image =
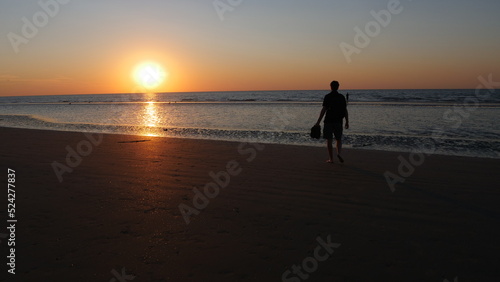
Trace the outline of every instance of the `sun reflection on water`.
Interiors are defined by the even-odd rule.
[[[145,102],[144,111],[141,118],[143,119],[142,123],[144,126],[144,131],[141,135],[150,136],[159,136],[158,132],[157,134],[159,123],[160,125],[160,117],[157,104],[153,101]],[[153,99],[155,95],[150,93],[151,94],[146,94],[149,96],[149,100],[153,100]]]

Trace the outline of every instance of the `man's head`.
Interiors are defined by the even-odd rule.
[[[334,90],[335,91],[339,89],[339,82],[337,81],[332,81],[330,84],[331,90]]]

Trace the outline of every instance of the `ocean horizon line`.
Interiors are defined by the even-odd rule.
[[[25,97],[32,97],[55,96],[72,96],[95,95],[113,95],[142,94],[146,95],[151,94],[167,94],[210,93],[237,93],[260,92],[274,92],[297,91],[325,91],[327,92],[332,90],[324,88],[326,89],[299,89],[277,90],[224,90],[216,91],[218,90],[198,91],[172,91],[160,92],[156,91],[148,92],[130,92],[96,93],[91,93],[57,94],[44,94],[22,95],[0,95],[0,98]],[[417,90],[426,91],[430,91],[434,90],[438,91],[447,90],[475,90],[475,88],[368,88],[364,89],[339,89],[340,94],[341,93],[349,91],[419,91]],[[494,92],[500,89],[493,89]]]

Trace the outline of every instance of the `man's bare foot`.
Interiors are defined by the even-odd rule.
[[[344,159],[339,155],[336,156],[338,157],[340,162],[343,163],[344,163]]]
[[[325,162],[327,163],[333,163],[333,160],[330,159]]]

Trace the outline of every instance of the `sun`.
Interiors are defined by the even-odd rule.
[[[147,61],[149,62],[144,62],[139,64],[134,70],[133,75],[135,82],[140,86],[150,90],[154,89],[158,87],[166,80],[167,74],[161,65],[155,62]]]

